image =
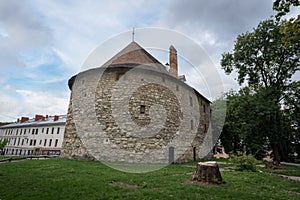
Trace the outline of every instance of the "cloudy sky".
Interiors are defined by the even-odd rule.
[[[102,0],[67,0],[63,1],[55,0],[0,0],[0,7],[0,121],[15,121],[18,117],[25,116],[32,117],[36,114],[66,114],[70,92],[67,86],[67,82],[70,77],[80,71],[85,60],[94,48],[121,34],[129,34],[134,26],[137,30],[136,35],[139,29],[153,27],[157,29],[172,30],[186,36],[203,48],[216,67],[218,72],[222,78],[225,91],[237,87],[233,76],[226,76],[220,68],[219,61],[223,52],[230,51],[238,34],[251,30],[262,20],[266,19],[273,15],[272,6],[272,0],[185,0],[146,1],[138,0],[125,1],[119,0],[110,1]],[[198,77],[192,77],[192,81],[196,82]]]

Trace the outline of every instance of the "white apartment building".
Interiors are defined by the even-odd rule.
[[[17,122],[6,125],[0,127],[0,139],[7,138],[9,143],[4,147],[4,154],[7,155],[60,155],[62,145],[64,136],[64,132],[66,120],[66,115],[44,116],[40,115],[36,115],[32,120],[27,117],[23,117],[17,120]]]

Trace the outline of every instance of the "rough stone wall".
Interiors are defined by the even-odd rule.
[[[168,162],[169,147],[175,147],[175,160],[178,162],[184,162],[199,158],[201,144],[208,129],[210,116],[210,110],[209,103],[200,96],[190,87],[178,80],[168,75],[137,68],[133,69],[123,68],[109,68],[104,71],[103,69],[95,69],[81,73],[77,76],[73,86],[68,113],[63,148],[63,156],[71,158],[94,158],[100,160],[115,162],[125,162],[129,160],[138,162],[145,160],[152,163],[164,163]],[[144,113],[140,113],[141,105],[145,107]],[[196,156],[194,156],[194,147],[196,147]]]
[[[61,154],[61,157],[72,159],[94,160],[94,157],[87,151],[78,135],[73,118],[72,99],[72,95],[71,93],[70,99],[65,129],[64,137]]]

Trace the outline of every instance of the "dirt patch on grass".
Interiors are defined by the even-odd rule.
[[[113,186],[117,186],[125,188],[128,188],[135,189],[139,187],[138,185],[125,183],[123,182],[118,182],[112,181],[108,183],[110,184],[108,185]]]
[[[183,183],[185,184],[194,184],[202,186],[219,186],[223,184],[221,184],[209,182],[205,182],[195,181],[188,180]]]

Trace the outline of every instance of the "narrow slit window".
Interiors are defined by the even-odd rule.
[[[189,96],[190,106],[193,106],[193,100],[191,96]]]
[[[140,108],[140,114],[145,114],[145,105],[141,105]]]

